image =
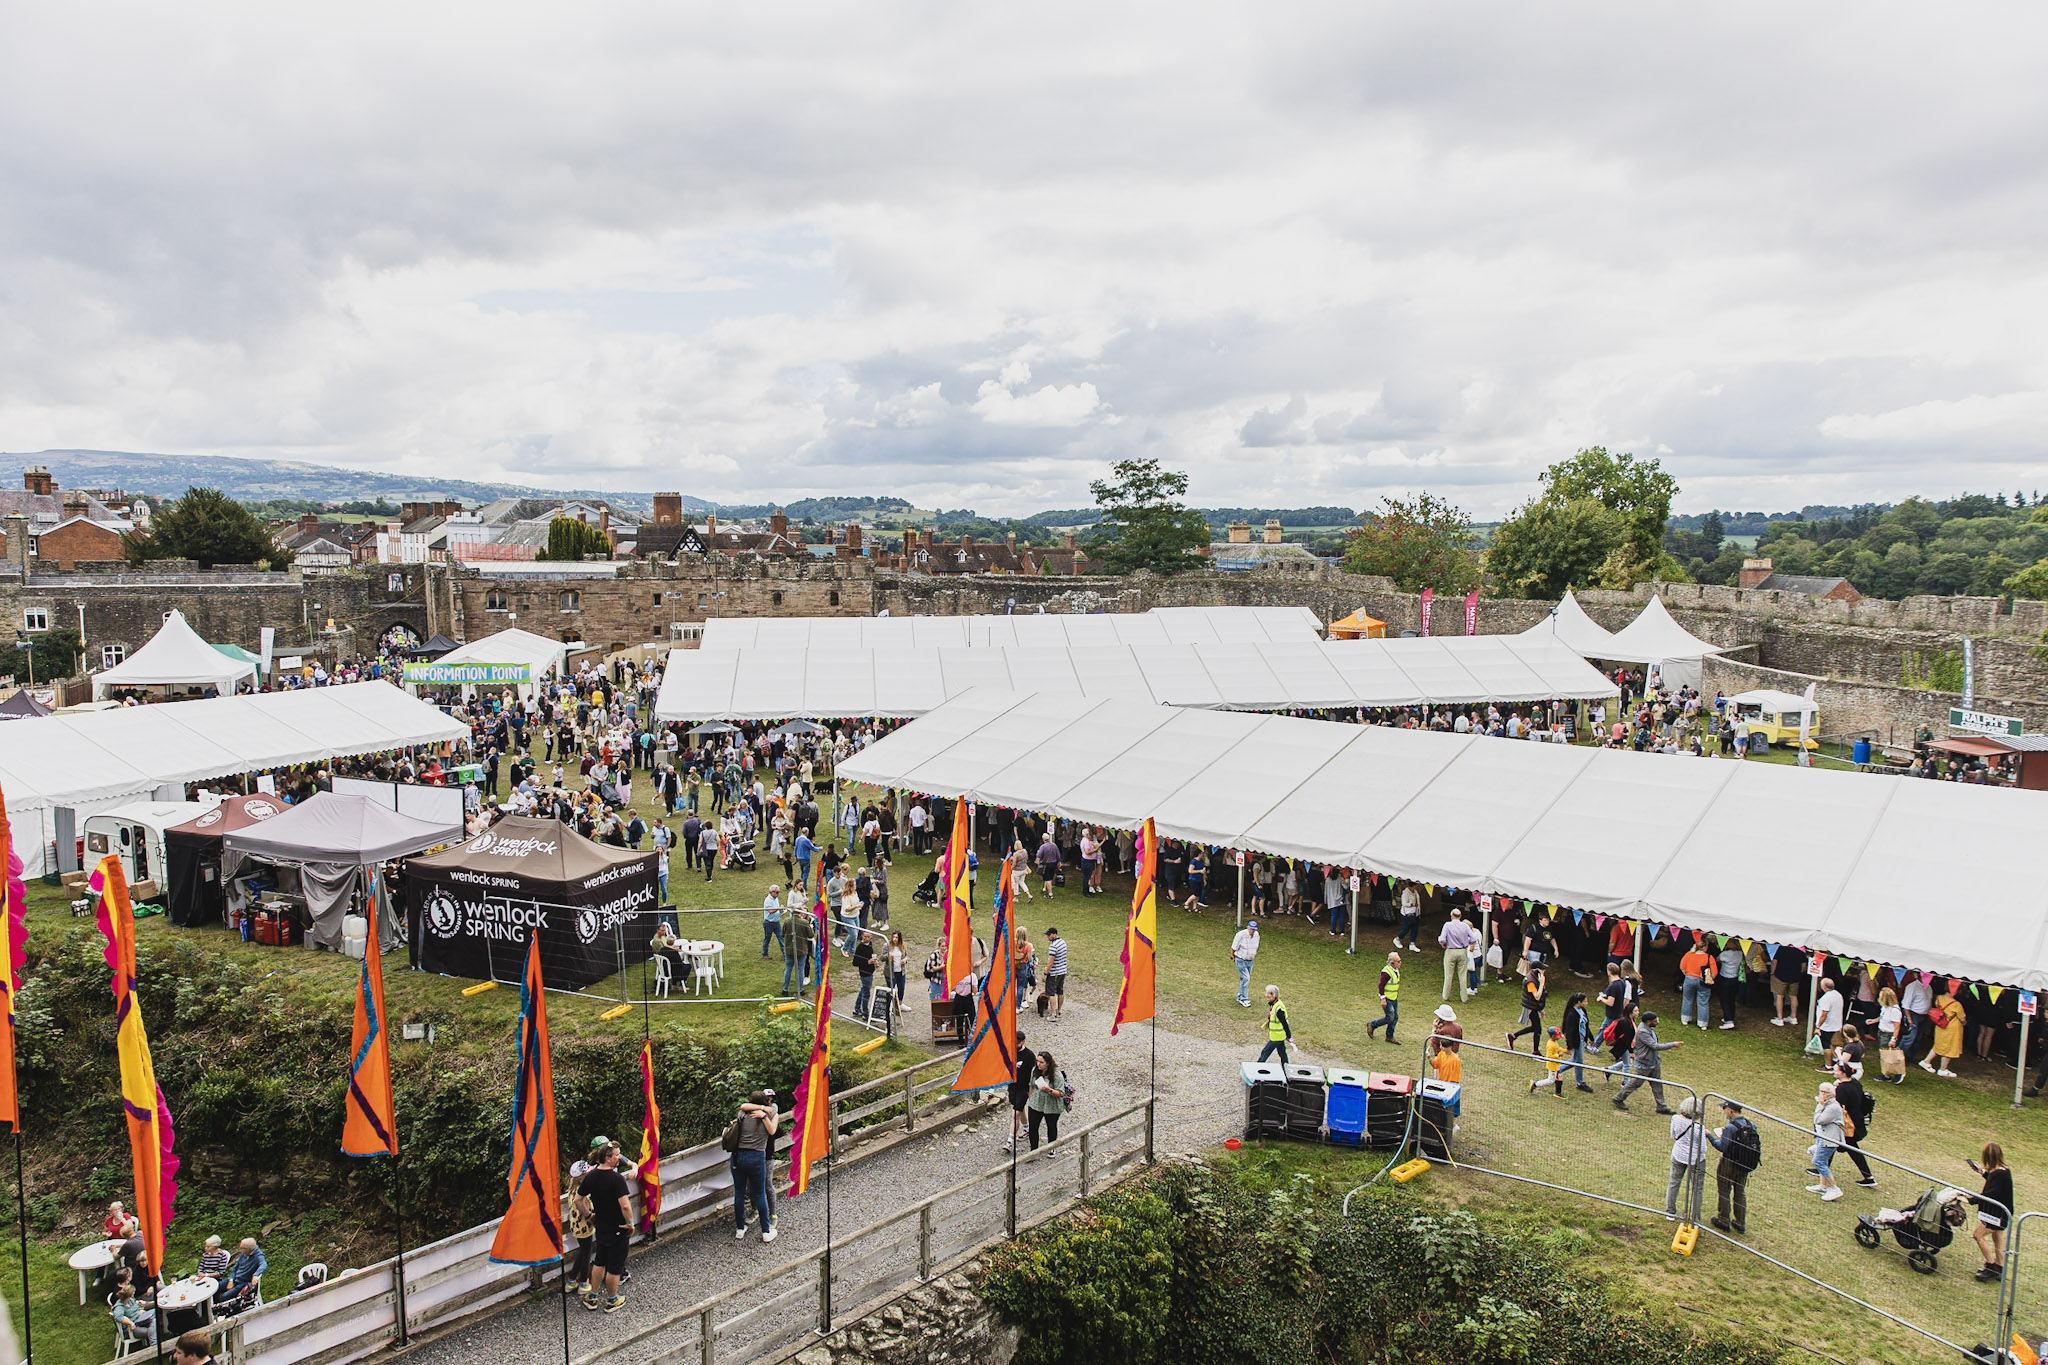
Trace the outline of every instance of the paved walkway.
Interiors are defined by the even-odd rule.
[[[817,1186],[801,1200],[777,1200],[777,1243],[763,1247],[755,1233],[738,1243],[729,1216],[690,1234],[666,1237],[652,1248],[633,1250],[626,1306],[614,1314],[593,1313],[572,1302],[569,1312],[569,1355],[577,1357],[624,1338],[674,1312],[823,1245],[826,1206]],[[1001,1162],[1008,1125],[1006,1103],[982,1115],[853,1163],[837,1176],[832,1209],[834,1233],[842,1236]],[[1112,998],[1083,1003],[1069,999],[1063,1020],[1051,1024],[1028,1014],[1022,1025],[1030,1047],[1052,1051],[1077,1091],[1073,1125],[1093,1123],[1145,1098],[1151,1059],[1150,1024],[1127,1027],[1115,1040],[1107,1036]],[[1158,1112],[1154,1146],[1160,1154],[1210,1147],[1241,1128],[1238,1067],[1246,1054],[1233,1045],[1161,1028],[1157,1038]],[[552,1298],[521,1302],[487,1319],[412,1350],[411,1359],[436,1365],[540,1365],[564,1359],[561,1305]],[[694,1329],[684,1324],[670,1343],[657,1336],[616,1357],[618,1365],[627,1365],[694,1341]]]

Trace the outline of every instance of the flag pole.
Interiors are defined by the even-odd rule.
[[[22,1145],[18,1119],[14,1126],[14,1139],[23,1298],[22,1308],[24,1365],[32,1359],[32,1337],[28,1249]],[[4,964],[0,964],[0,970],[4,970]]]
[[[398,1335],[396,1345],[400,1350],[409,1346],[409,1338],[405,1292],[404,1243],[402,1225],[402,1182],[396,1170],[397,1160],[394,1156],[394,1237],[397,1245],[395,1279]]]
[[[563,1365],[570,1365],[568,1274],[570,1269],[570,1265],[565,1248],[558,1262],[560,1269],[560,1297],[562,1325]]]

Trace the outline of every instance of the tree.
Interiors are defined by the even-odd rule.
[[[1549,468],[1541,476],[1543,491],[1496,529],[1486,562],[1500,592],[1524,596],[1555,597],[1573,585],[1625,588],[1649,578],[1683,582],[1686,571],[1663,547],[1670,503],[1679,486],[1655,459],[1639,460],[1631,454],[1612,455],[1604,447],[1591,447]]]
[[[1656,561],[1678,482],[1654,459],[1640,461],[1632,454],[1611,455],[1604,447],[1591,447],[1547,469],[1541,477],[1545,500],[1569,501],[1588,498],[1622,517],[1637,562],[1648,564]]]
[[[1362,516],[1362,525],[1349,533],[1344,553],[1345,568],[1350,572],[1386,576],[1403,590],[1413,592],[1429,586],[1448,594],[1463,594],[1480,585],[1480,577],[1469,514],[1426,491],[1410,502],[1383,496],[1383,510]]]
[[[264,525],[249,510],[217,489],[190,486],[184,496],[157,510],[148,530],[130,533],[124,538],[129,562],[137,564],[156,559],[191,559],[203,568],[221,564],[257,564],[280,570],[292,562],[292,552],[277,545]]]
[[[1531,500],[1495,530],[1484,561],[1496,591],[1502,595],[1548,599],[1561,597],[1568,588],[1594,586],[1600,578],[1603,565],[1628,541],[1628,529],[1621,515],[1588,498],[1562,501],[1540,498]]]
[[[1102,512],[1101,528],[1089,544],[1089,564],[1099,572],[1122,573],[1142,569],[1172,575],[1200,564],[1189,552],[1209,545],[1210,533],[1205,517],[1181,503],[1190,485],[1186,473],[1163,470],[1156,459],[1118,461],[1112,466],[1112,479],[1091,482],[1090,490]]]
[[[46,631],[26,632],[23,639],[16,640],[1,666],[13,671],[19,684],[26,686],[32,674],[37,686],[73,676],[78,670],[81,643],[77,629],[58,627]]]
[[[587,554],[610,555],[612,547],[606,535],[596,527],[576,518],[559,515],[550,521],[547,548],[537,558],[550,561],[582,561]]]
[[[2048,600],[2048,561],[2042,561],[2032,565],[2009,577],[2003,585],[2006,591],[2018,597]]]

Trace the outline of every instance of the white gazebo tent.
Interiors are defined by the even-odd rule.
[[[93,697],[100,700],[113,688],[200,686],[214,687],[221,695],[231,695],[238,680],[255,677],[256,665],[221,653],[197,635],[179,610],[170,611],[156,635],[122,663],[93,675]]]
[[[461,645],[431,662],[438,665],[481,664],[526,664],[530,671],[530,682],[522,685],[521,695],[530,695],[532,686],[547,678],[561,673],[567,647],[561,642],[517,628],[509,628]],[[465,696],[474,689],[465,686]]]
[[[1703,656],[1721,652],[1721,648],[1691,634],[1671,617],[1660,598],[1653,595],[1636,619],[1616,634],[1603,657],[1657,667],[1664,685],[1699,687]]]
[[[1524,637],[1554,639],[1585,658],[1604,659],[1620,657],[1609,652],[1616,636],[1592,620],[1577,602],[1569,588],[1562,600],[1542,621],[1520,633]]]

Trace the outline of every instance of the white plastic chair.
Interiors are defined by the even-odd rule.
[[[670,964],[665,956],[657,955],[654,959],[655,969],[654,994],[665,997],[670,995],[672,987]]]

